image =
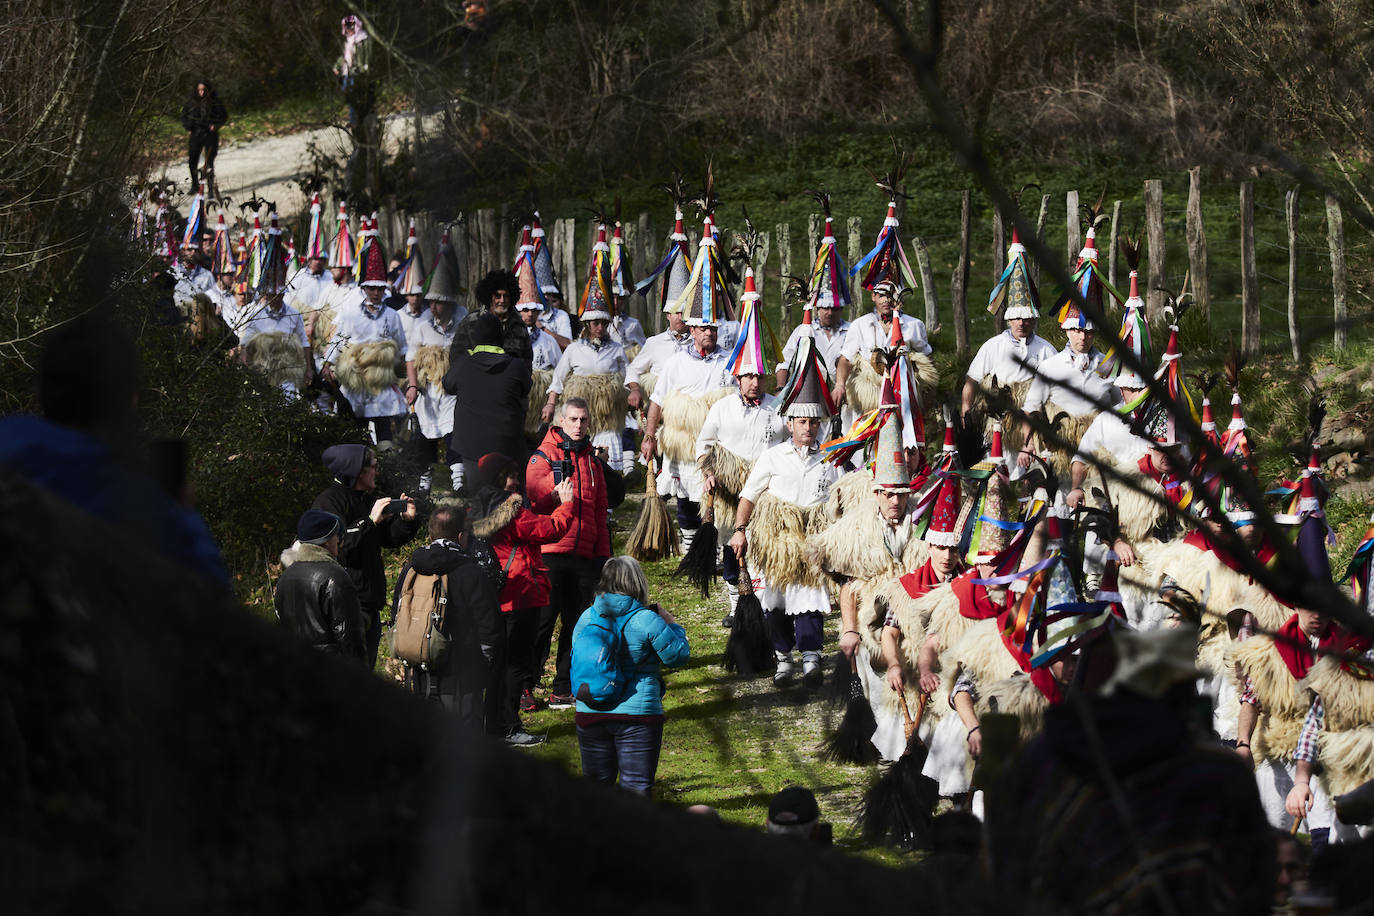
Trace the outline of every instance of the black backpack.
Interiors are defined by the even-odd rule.
[[[519,547],[514,545],[504,565],[499,563],[494,549],[489,541],[483,538],[470,535],[468,541],[468,551],[483,573],[491,582],[498,597],[503,590],[511,564]]]

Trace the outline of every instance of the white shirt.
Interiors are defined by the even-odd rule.
[[[206,293],[218,309],[221,317],[233,331],[235,322],[231,319],[237,314],[237,303],[232,290],[226,290],[217,285]]]
[[[405,358],[413,360],[414,356],[413,351],[417,328],[422,324],[427,323],[431,320],[431,314],[428,308],[423,308],[419,315],[413,315],[410,311],[408,305],[403,304],[401,308],[395,311],[401,325],[406,338],[412,349],[408,350],[405,354]]]
[[[1128,466],[1137,463],[1146,453],[1150,447],[1150,442],[1131,433],[1129,422],[1114,410],[1103,410],[1093,421],[1084,434],[1073,460],[1091,465],[1096,461],[1095,454],[1100,450],[1112,455],[1118,465]]]
[[[874,349],[885,349],[889,346],[890,331],[884,329],[876,312],[870,312],[858,318],[848,326],[844,344],[840,354],[852,364],[862,357],[867,357]],[[909,352],[929,355],[932,351],[924,322],[914,317],[894,312],[900,318],[902,335]]]
[[[437,439],[452,432],[453,427],[456,396],[445,393],[442,386],[426,386],[422,385],[415,406],[415,412],[423,435],[428,439]],[[410,346],[409,353],[412,359],[417,349],[426,346],[438,346],[450,349],[458,322],[455,318],[444,328],[438,327],[432,316],[425,320],[414,325],[413,332],[407,331],[407,340]]]
[[[995,376],[1001,385],[1033,379],[1035,372],[1034,367],[1044,360],[1053,356],[1056,352],[1052,345],[1043,339],[1033,335],[1028,341],[1017,340],[1009,329],[983,343],[966,372],[968,377],[979,383],[989,375]]]
[[[842,320],[835,329],[826,329],[817,323],[813,323],[814,337],[816,348],[823,360],[827,375],[827,381],[833,380],[835,368],[844,348],[850,323]],[[781,368],[786,368],[794,357],[799,346],[803,331],[800,324],[791,334],[783,348]]]
[[[568,374],[582,376],[600,374],[624,374],[628,366],[624,349],[620,344],[610,340],[606,340],[597,344],[585,339],[579,339],[572,342],[559,359],[549,387],[550,393],[562,393]]]
[[[627,348],[632,345],[644,346],[646,342],[646,336],[641,324],[638,320],[628,315],[618,314],[612,318],[609,327],[609,334],[611,339]]]
[[[647,339],[626,372],[626,384],[633,383],[638,384],[643,375],[659,373],[667,359],[679,350],[690,345],[690,336],[686,332],[680,338],[670,330],[666,330]]]
[[[173,295],[174,302],[183,306],[187,303],[198,293],[208,293],[215,285],[214,277],[208,270],[197,264],[189,271],[179,263],[172,267],[172,274],[176,280]]]
[[[651,396],[651,402],[661,405],[668,394],[680,391],[693,396],[702,396],[719,388],[736,386],[737,382],[731,371],[728,351],[719,346],[703,357],[694,346],[689,346],[673,354],[664,364],[657,383]]]
[[[1075,354],[1068,345],[1062,350],[1038,363],[1038,372],[1029,389],[1023,407],[1028,412],[1042,408],[1049,401],[1073,416],[1081,416],[1101,410],[1106,406],[1117,404],[1120,390],[1109,380],[1101,377],[1096,371],[1104,355],[1094,348],[1087,354]]]
[[[398,355],[408,353],[407,341],[397,313],[383,304],[378,304],[376,316],[369,315],[361,299],[354,304],[339,311],[336,318],[335,331],[327,348],[325,360],[336,365],[345,345],[387,339],[395,341]],[[376,395],[350,389],[343,390],[358,417],[381,417],[398,416],[407,412],[408,408],[400,388],[393,384]]]
[[[331,309],[337,314],[345,310],[347,306],[360,301],[364,298],[363,291],[350,280],[344,284],[336,284],[332,282],[320,292],[312,305],[315,310]]]
[[[289,305],[283,303],[279,312],[274,314],[266,307],[249,306],[238,331],[241,344],[247,344],[252,338],[264,333],[282,333],[295,337],[303,348],[311,346],[305,332],[302,317],[299,311]]]
[[[757,405],[748,405],[740,394],[723,398],[712,406],[696,441],[696,455],[700,460],[716,443],[745,461],[754,461],[763,450],[788,439],[789,435],[784,420],[776,415],[776,397],[766,394]]]
[[[313,309],[317,300],[334,283],[329,269],[323,270],[317,275],[311,274],[308,267],[303,267],[296,272],[289,282],[283,300],[301,312]]]
[[[802,508],[809,508],[823,503],[840,473],[833,464],[822,460],[820,448],[815,444],[805,449],[797,450],[790,440],[764,450],[757,459],[740,495],[741,500],[756,502],[765,490],[779,499]]]
[[[572,338],[571,321],[568,313],[561,308],[545,308],[540,315],[540,319],[545,329],[565,338]]]
[[[562,351],[557,342],[550,333],[536,328],[529,329],[532,352],[532,370],[550,370],[556,367],[562,355]]]

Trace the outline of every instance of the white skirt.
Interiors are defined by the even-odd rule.
[[[895,761],[903,754],[906,744],[903,719],[899,706],[891,706],[883,701],[891,691],[885,676],[873,671],[870,653],[862,644],[856,652],[856,667],[866,696],[873,711],[877,724],[872,740],[882,760]]]
[[[947,798],[970,790],[967,741],[967,732],[960,717],[951,710],[941,718],[936,726],[927,733],[928,726],[923,723],[922,731],[929,750],[922,773],[938,782],[940,795]]]

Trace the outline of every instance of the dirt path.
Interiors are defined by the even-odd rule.
[[[297,181],[312,170],[311,147],[335,162],[346,159],[353,147],[345,126],[338,125],[243,141],[230,141],[221,146],[216,159],[216,176],[219,195],[231,197],[236,203],[256,195],[275,202],[280,214],[295,214],[309,204]],[[391,155],[415,135],[412,112],[400,112],[381,118],[382,147],[385,155]],[[189,184],[185,158],[164,163],[163,170],[184,188]],[[431,114],[422,118],[422,130],[431,131],[438,126],[440,114]],[[190,195],[176,202],[183,213],[188,209]]]

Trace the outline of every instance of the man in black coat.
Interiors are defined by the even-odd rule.
[[[337,561],[343,522],[337,515],[311,508],[303,514],[298,523],[296,543],[282,553],[281,559],[285,569],[277,584],[274,595],[274,604],[278,617],[286,627],[321,651],[364,663],[365,657],[361,612],[356,588],[348,573]]]
[[[426,669],[407,667],[407,683],[415,693],[441,703],[444,707],[457,713],[461,721],[476,733],[483,731],[484,697],[494,659],[503,652],[505,633],[495,584],[465,547],[466,508],[445,505],[433,511],[429,523],[430,545],[417,549],[398,577],[392,605],[395,618],[410,574],[446,577],[447,606],[442,631],[449,640],[448,651],[439,665]]]
[[[212,173],[219,143],[219,129],[227,120],[227,112],[212,85],[207,80],[199,80],[181,111],[181,122],[188,133],[188,155],[192,191],[202,176]],[[205,160],[204,172],[198,171],[198,163],[203,150]]]
[[[456,396],[454,430],[451,442],[462,457],[466,480],[476,481],[481,477],[477,464],[482,456],[492,453],[508,455],[519,465],[523,465],[527,449],[523,431],[527,400],[532,382],[530,361],[511,355],[501,347],[505,329],[494,315],[485,314],[470,318],[471,349],[461,348],[456,340],[450,352],[450,366],[443,380],[444,390]]]
[[[323,462],[334,477],[334,483],[317,496],[312,507],[333,513],[343,520],[338,558],[357,588],[359,605],[366,620],[365,637],[367,662],[374,667],[381,636],[380,610],[387,603],[387,583],[381,552],[382,547],[399,547],[411,541],[418,528],[416,503],[408,500],[403,512],[394,511],[391,498],[368,495],[375,488],[377,472],[376,459],[371,449],[363,445],[347,444],[332,446],[323,452]]]

